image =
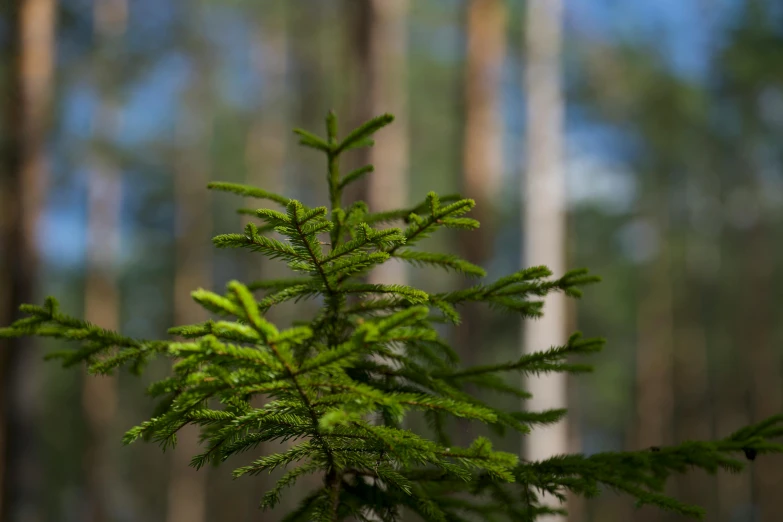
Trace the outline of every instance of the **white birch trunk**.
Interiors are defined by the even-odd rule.
[[[562,0],[529,0],[527,9],[526,44],[526,76],[527,116],[526,165],[523,189],[524,204],[523,223],[524,236],[523,257],[525,266],[547,265],[556,276],[561,276],[565,270],[565,231],[566,227],[565,186],[563,162],[564,142],[564,103],[561,84],[560,64],[562,29]],[[525,354],[547,349],[551,346],[564,344],[566,340],[566,304],[563,294],[556,294],[546,298],[543,318],[525,323],[523,348]],[[525,407],[532,411],[566,407],[566,376],[561,373],[528,377],[525,387],[534,397],[525,402]],[[568,452],[568,426],[562,422],[552,426],[536,428],[525,438],[524,453],[526,459],[538,460]],[[541,519],[549,521],[564,520],[561,516],[551,516]],[[544,498],[547,505],[558,505],[556,499]]]

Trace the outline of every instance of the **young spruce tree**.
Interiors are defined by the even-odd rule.
[[[363,274],[393,257],[415,265],[431,265],[473,277],[485,277],[484,270],[453,255],[415,250],[416,244],[440,228],[476,229],[480,224],[464,215],[474,206],[473,200],[430,194],[414,208],[374,214],[362,201],[343,207],[343,188],[373,171],[369,165],[341,176],[339,165],[343,152],[373,145],[372,134],[392,121],[390,114],[375,118],[339,140],[335,115],[328,114],[326,139],[298,129],[302,144],[322,152],[327,158],[330,206],[314,208],[262,189],[229,183],[211,183],[210,188],[271,201],[282,209],[239,210],[257,216],[264,225],[247,225],[244,232],[214,237],[217,248],[244,248],[284,260],[297,277],[248,283],[230,282],[225,295],[198,288],[191,296],[217,317],[201,324],[175,326],[168,332],[186,341],[133,339],[64,314],[51,296],[43,306],[22,305],[25,317],[0,330],[0,337],[35,335],[77,342],[81,348],[49,355],[71,366],[84,362],[93,374],[107,374],[124,365],[138,373],[154,356],[173,359],[172,376],[150,385],[148,392],[160,400],[153,417],[128,431],[123,441],[156,440],[165,448],[175,445],[177,431],[190,423],[200,427],[204,451],[192,458],[196,468],[256,449],[261,442],[293,440],[291,448],[267,455],[255,455],[247,465],[234,470],[234,476],[253,475],[284,467],[289,470],[260,502],[265,509],[277,505],[283,490],[308,473],[322,475],[322,485],[302,498],[298,508],[285,516],[284,521],[399,520],[404,511],[426,521],[534,521],[538,515],[558,511],[539,502],[542,491],[563,499],[567,491],[595,497],[602,486],[626,493],[645,503],[698,518],[703,510],[680,502],[661,493],[668,476],[695,467],[714,473],[720,468],[736,473],[744,467],[737,454],[753,461],[757,454],[783,451],[783,446],[769,441],[783,434],[783,415],[772,418],[714,442],[688,441],[677,446],[590,455],[561,455],[541,461],[522,461],[517,455],[493,450],[489,440],[480,436],[468,447],[452,446],[445,426],[452,416],[524,434],[539,424],[558,422],[566,411],[503,411],[465,392],[465,384],[523,398],[529,395],[504,377],[509,373],[586,372],[591,367],[568,362],[569,357],[600,351],[605,341],[573,335],[567,343],[502,364],[461,368],[457,356],[434,327],[439,323],[460,324],[459,306],[472,301],[531,318],[542,315],[541,297],[555,291],[579,298],[580,287],[598,280],[580,269],[555,278],[545,266],[533,267],[462,290],[433,294],[408,286],[364,283]],[[281,330],[264,318],[266,311],[284,301],[320,298],[323,305],[315,317]],[[415,433],[401,426],[407,412],[421,411],[429,422],[430,434]],[[259,394],[269,399],[262,408],[252,407],[249,400]],[[396,220],[404,221],[405,229],[375,227]],[[265,235],[274,230],[288,239],[282,242]]]

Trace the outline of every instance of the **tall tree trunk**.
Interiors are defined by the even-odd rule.
[[[368,20],[368,54],[364,72],[368,91],[366,95],[369,101],[367,116],[372,117],[391,112],[396,118],[394,123],[378,132],[376,136],[377,145],[367,151],[368,163],[374,165],[375,171],[367,176],[367,201],[370,211],[375,212],[397,209],[407,205],[409,148],[407,88],[407,20],[408,0],[370,0],[371,14]],[[373,269],[368,278],[369,283],[406,284],[405,266],[402,262],[391,261]]]
[[[681,267],[681,279],[676,285],[675,302],[676,318],[674,332],[674,372],[673,377],[676,409],[675,416],[675,427],[676,443],[688,440],[707,440],[713,438],[713,408],[711,397],[708,353],[707,318],[707,303],[713,298],[713,287],[717,281],[708,274],[710,268],[703,265],[712,251],[710,244],[717,242],[717,234],[706,235],[706,231],[688,227],[685,256],[678,263]],[[677,498],[692,504],[703,506],[712,517],[717,515],[717,504],[715,500],[715,478],[700,470],[694,470],[677,478]],[[709,174],[711,165],[697,166],[697,171],[705,174],[690,176],[687,192],[689,199],[716,191],[719,180]],[[689,207],[696,213],[699,207],[696,201],[691,201]],[[692,222],[703,218],[699,215],[692,215]]]
[[[85,320],[104,328],[116,331],[119,326],[119,292],[114,268],[121,198],[120,180],[112,167],[93,165],[88,190],[88,234],[87,273],[85,283]],[[117,376],[94,376],[85,374],[82,391],[82,402],[88,433],[84,459],[88,516],[91,522],[105,522],[111,519],[111,500],[116,484],[111,456],[112,441],[111,430],[117,407]]]
[[[94,64],[94,74],[100,100],[93,122],[93,138],[97,143],[92,151],[88,188],[88,219],[85,290],[85,320],[111,330],[119,330],[119,291],[115,266],[119,237],[121,201],[121,175],[110,152],[118,125],[118,104],[112,87],[114,80],[107,71],[107,60],[97,57]],[[106,522],[112,519],[112,498],[118,485],[111,457],[111,430],[117,407],[117,376],[84,376],[82,403],[88,431],[88,438],[84,458],[88,520],[92,522]],[[127,0],[95,0],[93,5],[94,29],[99,54],[115,52],[126,28],[128,12]]]
[[[769,406],[776,408],[775,414],[780,414],[780,395],[779,367],[773,362],[776,354],[768,352],[766,347],[770,316],[769,289],[764,287],[770,274],[771,253],[764,241],[765,234],[762,223],[756,222],[748,230],[728,225],[722,229],[721,244],[727,263],[722,263],[718,281],[737,280],[744,284],[718,285],[722,300],[717,334],[729,340],[722,348],[728,352],[717,371],[715,391],[717,436],[723,437],[752,422],[761,420],[759,416]],[[759,128],[752,122],[757,105],[754,93],[749,107],[740,102],[738,107],[742,116],[741,141],[723,139],[718,141],[716,154],[725,169],[721,202],[721,219],[729,217],[732,192],[759,190],[756,176],[760,167],[752,152],[758,144]],[[720,473],[717,478],[719,513],[719,522],[732,522],[740,518],[763,520],[758,514],[749,512],[757,501],[759,461],[751,463],[749,473],[736,474]],[[752,207],[758,209],[761,202],[758,195]],[[745,173],[744,179],[737,180],[736,173]],[[756,218],[764,219],[761,211]],[[771,386],[765,391],[761,386]]]
[[[290,67],[288,54],[290,45],[286,22],[288,8],[282,3],[273,6],[265,6],[258,10],[258,28],[254,36],[253,59],[264,86],[260,94],[260,104],[248,133],[245,152],[246,184],[287,196],[285,178],[288,137],[290,133],[287,88],[286,81]],[[274,260],[263,259],[258,255],[246,254],[244,276],[247,281],[284,277],[284,268]],[[264,476],[258,478],[258,482],[248,482],[245,506],[242,520],[260,520],[258,505],[258,490],[271,488],[273,478]],[[267,454],[280,449],[279,442],[262,443],[260,453]],[[258,199],[247,198],[246,208],[268,207],[268,203],[260,203]],[[261,408],[266,401],[264,397],[253,397],[252,404]],[[269,317],[275,322],[277,310],[270,310]],[[257,222],[257,219],[249,218],[245,222]],[[283,443],[290,448],[291,441]]]
[[[264,87],[260,94],[259,107],[248,132],[245,150],[246,184],[286,196],[286,178],[285,174],[288,137],[290,133],[287,88],[286,82],[290,67],[288,54],[290,45],[287,27],[287,8],[281,3],[275,6],[259,9],[259,27],[254,37],[253,59]],[[259,260],[257,256],[248,256],[246,277],[250,280],[258,280],[264,273],[267,278],[274,272],[276,277],[284,277],[284,271],[274,270],[280,264],[271,260]],[[256,208],[269,205],[254,198],[246,198],[246,208]],[[255,218],[249,217],[242,223],[257,222]]]
[[[503,65],[506,52],[506,9],[504,0],[471,0],[468,5],[465,92],[465,131],[463,149],[464,176],[462,186],[462,196],[476,200],[476,206],[470,215],[481,222],[481,228],[465,235],[462,243],[464,256],[473,263],[482,264],[491,258],[496,217],[492,211],[492,203],[498,195],[502,177],[503,165],[502,78]]]
[[[339,134],[344,135],[368,119],[372,117],[373,103],[370,95],[371,69],[371,28],[374,9],[371,1],[356,2],[352,0],[342,0],[341,9],[347,26],[343,40],[344,68],[347,86],[343,94],[346,100],[340,100],[343,111],[339,115]],[[340,169],[343,174],[368,163],[370,158],[368,149],[364,148],[341,155]],[[350,185],[343,191],[343,207],[347,206],[357,200],[367,201],[368,189],[368,175]]]
[[[714,400],[716,404],[715,436],[724,437],[751,422],[754,416],[751,399],[754,384],[749,381],[756,378],[748,372],[754,363],[750,343],[759,339],[755,335],[747,338],[749,328],[745,322],[755,320],[745,313],[741,313],[735,303],[740,303],[743,309],[755,301],[747,302],[750,292],[742,291],[739,285],[722,285],[721,294],[720,322],[716,325],[716,339],[728,339],[720,346],[725,353],[717,370]],[[749,473],[734,474],[720,473],[717,477],[717,491],[718,515],[715,519],[721,522],[730,522],[751,517],[748,510],[753,503],[753,470],[759,463],[754,462]],[[740,273],[746,279],[749,273],[741,273],[747,250],[736,246],[742,245],[746,231],[727,231],[724,249],[725,255],[735,261],[725,270],[721,270],[720,280],[733,279]]]
[[[748,100],[743,103],[743,135],[746,141],[744,164],[750,166],[746,171],[755,175],[752,179],[750,189],[754,194],[755,208],[761,209],[754,225],[742,234],[746,247],[743,251],[742,299],[742,313],[738,314],[740,342],[736,346],[745,367],[745,377],[749,386],[750,422],[756,423],[783,412],[783,376],[781,372],[781,356],[776,344],[774,280],[776,257],[770,246],[774,240],[772,218],[764,209],[763,185],[760,173],[768,166],[753,155],[760,143],[777,144],[775,132],[756,121],[764,118],[758,114],[757,95],[764,88],[758,87],[745,94]],[[754,516],[758,522],[771,522],[779,519],[783,503],[780,493],[783,482],[783,458],[779,455],[768,455],[751,465],[752,504],[755,511]],[[762,3],[755,6],[758,16],[763,16]]]
[[[177,126],[177,139],[174,164],[174,182],[176,257],[173,303],[173,319],[178,326],[206,321],[210,316],[191,296],[191,292],[199,288],[211,288],[214,284],[214,264],[212,239],[213,225],[213,213],[212,198],[207,186],[211,178],[210,167],[212,160],[210,151],[214,136],[213,62],[209,45],[198,33],[198,18],[205,3],[199,2],[192,6],[190,24],[194,33],[187,34],[187,50],[190,55],[192,70],[188,88],[184,94]],[[201,452],[198,427],[190,425],[181,430],[171,458],[167,499],[166,522],[206,522],[208,514],[207,487],[209,467],[198,470],[190,466],[191,458]]]
[[[37,221],[41,213],[47,178],[45,145],[52,92],[55,50],[56,2],[52,0],[12,0],[8,6],[9,47],[4,55],[9,66],[8,91],[5,97],[5,134],[7,138],[3,145],[2,170],[0,174],[0,296],[0,324],[6,325],[16,318],[18,305],[35,300],[35,286],[39,264],[36,245]],[[2,396],[0,400],[0,473],[1,480],[0,515],[5,522],[41,521],[42,469],[38,461],[35,424],[39,410],[37,393],[37,352],[33,343],[27,339],[0,340],[0,373],[2,377]]]
[[[290,132],[288,128],[287,93],[286,79],[289,71],[288,55],[289,45],[286,24],[286,9],[282,3],[273,8],[269,7],[259,11],[259,27],[256,34],[253,57],[258,72],[262,79],[264,87],[261,93],[259,110],[251,126],[246,143],[246,153],[247,183],[275,193],[284,193],[286,146]],[[248,198],[246,205],[251,209],[258,204],[258,199]]]
[[[676,442],[691,440],[709,440],[713,437],[707,352],[707,338],[701,313],[702,307],[701,298],[695,285],[686,283],[684,287],[690,290],[696,297],[685,299],[683,304],[690,309],[683,311],[683,324],[674,329],[674,392],[677,411],[675,425]],[[714,501],[714,479],[699,469],[677,478],[678,498],[686,502],[702,506],[709,509]]]
[[[351,99],[360,100],[353,122],[353,127],[385,112],[395,115],[395,121],[389,126],[379,131],[375,137],[377,145],[358,154],[359,161],[348,168],[371,164],[376,168],[358,183],[353,193],[355,198],[365,200],[371,212],[380,212],[401,208],[407,205],[409,183],[408,183],[409,144],[407,80],[407,22],[408,0],[369,0],[362,3],[355,20],[354,47],[358,53],[356,89]],[[405,264],[396,260],[391,260],[373,269],[368,275],[367,282],[375,284],[405,284],[407,280]],[[353,3],[349,0],[347,5],[350,9]],[[368,515],[372,520],[381,519]]]
[[[324,120],[330,102],[328,94],[329,80],[328,72],[335,67],[335,56],[324,52],[329,43],[329,37],[333,38],[339,32],[341,43],[353,37],[347,30],[339,31],[325,24],[323,20],[329,16],[331,2],[316,2],[309,4],[286,2],[286,26],[290,36],[289,43],[292,57],[290,63],[292,70],[291,78],[294,83],[296,105],[292,112],[295,126],[310,129],[319,129],[325,133]],[[288,187],[292,192],[288,195],[307,203],[308,199],[320,201],[325,192],[320,192],[323,182],[320,172],[323,170],[324,160],[320,154],[307,154],[297,147],[298,152],[292,156],[293,173],[290,177],[296,181]],[[340,111],[340,129],[344,134],[346,126],[346,114]]]
[[[660,220],[656,220],[660,249],[651,265],[642,285],[643,295],[640,299],[637,318],[637,356],[636,360],[637,380],[637,414],[635,434],[635,444],[638,449],[668,444],[672,442],[673,399],[671,386],[672,380],[673,331],[671,274],[668,250],[665,244],[667,240],[667,226]]]
[[[367,202],[371,212],[400,208],[406,204],[409,186],[407,173],[409,140],[407,108],[407,0],[370,0],[358,3],[351,0],[344,0],[343,4],[350,29],[350,39],[346,43],[347,54],[351,59],[350,71],[352,75],[347,100],[351,101],[347,126],[341,125],[343,134],[374,117],[387,112],[394,114],[397,120],[376,135],[377,146],[370,148],[362,148],[346,156],[341,163],[343,174],[364,165],[373,164],[376,169],[345,189],[343,201],[344,207],[359,199]],[[406,279],[405,266],[394,259],[371,271],[367,281],[404,284]]]
[[[408,0],[370,0],[358,3],[345,0],[344,7],[350,26],[350,41],[346,42],[351,57],[352,81],[348,94],[351,101],[348,125],[343,128],[344,133],[371,118],[386,112],[394,114],[397,120],[376,135],[377,147],[364,148],[346,157],[343,168],[344,172],[369,163],[375,165],[375,172],[369,174],[346,190],[345,203],[360,199],[366,201],[373,212],[397,208],[405,204],[408,190],[407,169],[408,163],[407,70],[407,22]],[[375,271],[376,280],[402,276],[405,270],[395,264],[389,263]]]
[[[526,177],[523,189],[524,202],[523,225],[524,235],[523,256],[524,266],[547,265],[557,277],[565,272],[566,220],[564,171],[563,165],[564,142],[564,103],[561,84],[560,64],[563,8],[561,0],[529,0],[526,19],[526,45],[527,67],[525,80],[527,117],[526,128]],[[525,322],[523,346],[524,354],[542,350],[566,342],[566,303],[563,294],[547,296],[543,319]],[[567,377],[560,373],[527,378],[526,386],[533,398],[525,402],[525,407],[533,411],[566,407]],[[526,438],[524,452],[526,458],[535,460],[567,452],[568,448],[568,426],[562,422],[556,425],[534,429]],[[546,504],[557,505],[556,499],[544,497]],[[544,520],[563,520],[561,516],[548,516]]]
[[[671,259],[668,247],[669,235],[669,209],[666,192],[656,180],[654,185],[646,190],[647,195],[640,212],[657,233],[658,250],[642,278],[640,286],[641,290],[637,312],[636,391],[636,417],[632,434],[632,449],[641,449],[673,443],[674,398],[673,393],[673,356],[674,328]],[[635,516],[640,520],[652,521],[659,520],[660,511],[651,507],[644,507]]]
[[[751,422],[755,423],[783,412],[783,380],[781,376],[781,357],[774,344],[774,299],[771,291],[773,287],[774,259],[769,250],[771,236],[767,232],[768,225],[760,221],[747,235],[748,246],[743,257],[747,272],[742,280],[746,281],[743,311],[743,326],[745,331],[741,338],[743,343],[737,346],[746,365],[747,380],[750,384],[750,402]],[[752,464],[753,503],[758,511],[757,522],[772,522],[780,519],[781,509],[781,486],[783,482],[783,460],[779,454],[766,456]]]
[[[465,70],[463,161],[462,196],[477,201],[470,215],[482,224],[478,230],[462,232],[458,238],[462,257],[473,263],[484,267],[493,255],[493,241],[496,229],[493,202],[498,195],[503,171],[503,124],[501,111],[503,66],[506,50],[506,9],[504,0],[472,0],[468,3],[466,25],[467,41]],[[476,355],[486,348],[481,346],[488,332],[482,326],[486,321],[486,307],[472,302],[463,309],[463,320],[459,328],[458,349],[461,360],[467,364],[478,363]],[[458,423],[459,438],[455,442],[468,445],[474,436],[469,430],[469,423],[462,421]]]
[[[745,324],[746,316],[736,313],[733,303],[740,303],[743,297],[738,291],[736,285],[722,285],[721,291],[722,305],[719,310],[722,321],[716,324],[717,332],[716,339],[720,339],[720,335],[729,340],[719,347],[726,351],[724,362],[717,370],[714,402],[717,406],[716,410],[715,429],[717,437],[724,437],[751,422],[751,414],[748,401],[750,384],[748,380],[749,376],[744,370],[743,365],[749,363],[746,359],[750,357],[745,349],[748,340],[743,337],[747,332]],[[748,473],[734,474],[721,472],[717,477],[719,515],[715,518],[720,522],[733,522],[744,517],[742,515],[752,501],[752,475]],[[734,248],[742,242],[735,231],[730,235],[727,230],[724,251],[731,257],[741,259],[746,254]],[[739,263],[734,263],[720,272],[721,280],[737,278]]]
[[[506,8],[503,0],[471,0],[468,6],[465,106],[465,130],[463,148],[464,175],[462,185],[462,195],[475,200],[477,204],[470,215],[481,222],[481,229],[463,234],[460,240],[463,257],[475,264],[484,265],[491,259],[496,228],[496,215],[492,212],[493,202],[498,195],[503,171],[503,125],[501,109],[502,89],[502,71],[506,48]],[[483,307],[477,307],[465,315],[461,330],[467,345],[464,353],[468,358],[478,347],[478,343],[483,336],[479,329],[482,322],[481,311]]]
[[[578,415],[570,417],[575,420],[567,424],[568,453],[583,453],[582,432],[577,410],[579,406],[580,388],[576,379],[570,379],[566,384],[566,400],[571,409],[569,413]],[[566,501],[568,505],[568,522],[585,522],[589,521],[588,500],[584,496],[570,492],[566,496]],[[566,332],[574,332],[579,330],[579,303],[575,300],[569,300],[565,304],[566,311],[565,328]],[[566,267],[574,266],[577,241],[575,234],[569,234],[567,238],[564,258]],[[567,230],[572,230],[571,219],[579,219],[575,216],[568,216],[566,223]]]
[[[176,266],[174,286],[174,320],[176,325],[192,324],[208,320],[208,315],[202,307],[191,298],[190,293],[197,288],[210,288],[212,279],[211,244],[212,220],[211,197],[206,188],[210,178],[208,169],[209,161],[204,151],[208,151],[211,138],[211,123],[209,119],[203,127],[197,124],[199,119],[206,116],[198,109],[209,101],[202,96],[189,92],[187,102],[187,117],[180,121],[180,139],[175,168],[176,238]],[[172,457],[168,490],[166,522],[204,522],[206,518],[206,491],[208,468],[197,470],[189,466],[192,457],[200,452],[199,430],[190,424],[181,430]],[[210,80],[196,76],[194,82],[205,82]],[[188,131],[197,134],[188,137]]]
[[[343,0],[343,9],[349,25],[348,38],[344,43],[349,61],[346,68],[350,79],[346,98],[347,114],[342,117],[339,131],[344,134],[371,118],[375,107],[372,95],[373,90],[372,63],[373,54],[372,37],[372,29],[374,25],[375,7],[372,0],[357,2],[350,0]],[[367,201],[369,190],[369,177],[375,174],[371,173],[347,187],[343,193],[343,205],[346,206],[357,200]],[[341,157],[341,169],[344,174],[370,162],[370,152],[366,147]]]

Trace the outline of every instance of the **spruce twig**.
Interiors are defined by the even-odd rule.
[[[321,472],[325,480],[283,520],[332,522],[352,518],[367,520],[368,513],[387,521],[399,520],[403,508],[426,521],[466,520],[467,514],[484,521],[532,521],[545,514],[563,512],[540,502],[542,492],[564,500],[566,492],[595,497],[603,486],[631,495],[639,502],[700,519],[704,510],[677,501],[663,493],[666,479],[694,467],[711,472],[741,470],[746,463],[783,449],[774,439],[783,436],[783,414],[742,429],[718,441],[696,441],[629,452],[558,456],[538,462],[522,461],[516,455],[494,450],[489,440],[480,436],[464,449],[449,443],[448,423],[457,417],[524,434],[542,424],[558,422],[566,411],[505,411],[467,392],[468,386],[524,398],[530,394],[505,380],[506,373],[587,372],[592,367],[569,362],[571,356],[592,354],[603,349],[604,339],[572,335],[567,343],[503,363],[464,367],[436,327],[438,322],[460,323],[458,307],[473,301],[523,316],[540,316],[542,299],[553,291],[580,298],[581,288],[599,280],[585,270],[574,270],[558,277],[544,266],[527,268],[504,277],[451,292],[431,293],[408,286],[363,283],[361,277],[369,270],[393,257],[415,265],[453,270],[467,277],[485,278],[485,270],[453,255],[417,250],[420,241],[444,228],[476,229],[478,222],[465,216],[475,204],[471,199],[430,193],[416,207],[373,214],[362,201],[343,209],[342,190],[373,171],[369,165],[341,176],[340,155],[353,148],[372,145],[372,134],[392,121],[390,114],[375,118],[339,139],[336,115],[328,113],[326,139],[297,128],[301,144],[325,154],[330,207],[309,208],[298,201],[257,188],[232,183],[212,182],[209,188],[270,201],[283,209],[242,209],[264,223],[247,225],[243,233],[223,234],[212,239],[218,248],[242,248],[284,261],[296,277],[248,283],[230,281],[224,294],[197,288],[191,297],[219,319],[169,329],[186,341],[133,339],[61,313],[55,298],[47,298],[43,306],[21,305],[24,316],[0,331],[0,337],[42,336],[73,342],[80,348],[50,354],[68,366],[84,363],[92,373],[110,373],[122,365],[138,371],[154,356],[175,360],[171,375],[150,385],[147,392],[159,401],[153,417],[128,431],[123,441],[154,440],[164,448],[176,443],[176,431],[190,423],[199,427],[206,449],[191,461],[196,468],[256,449],[261,442],[297,440],[289,450],[258,456],[249,464],[233,470],[235,477],[291,467],[260,503],[265,510],[278,506],[281,493],[304,475]],[[284,302],[323,296],[323,308],[313,317],[281,330],[264,318],[268,310]],[[412,410],[422,412],[432,431],[429,436],[400,427]],[[403,220],[405,229],[376,229],[376,224]],[[268,398],[264,407],[256,409],[249,401],[258,394]],[[286,238],[283,242],[265,235],[274,231]],[[348,296],[359,297],[358,303],[346,306]],[[384,423],[369,423],[368,418],[384,418]]]

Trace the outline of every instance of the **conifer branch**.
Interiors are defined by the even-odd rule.
[[[234,193],[239,195],[261,199],[265,199],[276,202],[283,206],[288,205],[291,200],[288,198],[272,193],[259,188],[235,183],[225,182],[210,182],[206,187],[210,189]]]
[[[489,438],[479,437],[466,447],[451,446],[449,422],[458,417],[487,425],[500,437],[507,431],[522,433],[562,420],[566,410],[505,411],[474,394],[474,388],[519,398],[531,398],[529,393],[504,378],[507,373],[586,372],[592,367],[570,362],[572,355],[590,355],[603,349],[604,339],[572,335],[567,343],[500,363],[462,367],[455,352],[440,334],[439,322],[460,324],[459,305],[477,301],[497,309],[534,317],[541,314],[543,298],[556,291],[577,298],[583,287],[599,280],[581,268],[556,277],[543,265],[454,291],[433,294],[408,285],[364,283],[362,274],[393,257],[410,264],[452,270],[471,277],[486,277],[485,270],[454,255],[413,250],[420,241],[443,228],[475,229],[479,222],[464,216],[474,207],[474,200],[429,193],[424,202],[411,208],[374,213],[361,201],[342,209],[342,189],[374,171],[369,164],[340,177],[340,155],[348,149],[372,145],[372,135],[393,119],[388,115],[374,118],[339,140],[336,115],[326,117],[326,139],[297,128],[300,143],[325,154],[330,207],[309,208],[294,200],[253,187],[231,183],[211,183],[208,188],[278,202],[284,210],[242,209],[264,222],[261,227],[248,223],[243,233],[217,235],[212,241],[217,248],[244,248],[284,262],[300,276],[245,284],[232,280],[222,295],[206,289],[193,290],[192,298],[219,318],[168,329],[178,340],[151,341],[131,338],[60,313],[56,300],[48,297],[42,306],[21,305],[22,317],[0,330],[0,338],[39,336],[77,343],[79,347],[50,354],[67,366],[84,363],[91,373],[107,373],[126,365],[138,373],[153,356],[172,359],[171,375],[150,384],[146,392],[159,402],[149,418],[127,432],[122,441],[152,440],[165,449],[175,444],[178,431],[189,424],[199,427],[205,446],[190,462],[195,468],[253,451],[251,462],[234,470],[235,477],[291,466],[260,503],[265,510],[279,506],[282,492],[307,474],[323,473],[323,483],[282,520],[333,522],[347,519],[398,521],[403,508],[428,521],[465,521],[468,516],[487,521],[533,521],[540,516],[564,511],[541,502],[543,493],[564,501],[567,492],[590,497],[607,487],[663,509],[693,517],[703,517],[703,511],[664,494],[666,479],[695,467],[711,473],[742,470],[745,462],[783,451],[783,415],[774,416],[714,442],[692,441],[669,447],[590,455],[562,455],[535,463],[492,448]],[[299,317],[290,327],[278,329],[265,314],[280,302],[323,297],[323,305],[314,318]],[[411,411],[421,412],[432,432],[426,436],[400,427]],[[260,443],[291,440],[296,443],[287,450],[258,455]],[[373,229],[374,223],[402,220],[406,228]],[[260,409],[250,405],[254,395],[268,400]],[[273,230],[283,241],[262,235]],[[383,425],[367,421],[381,415]],[[329,233],[329,244],[318,239]]]

